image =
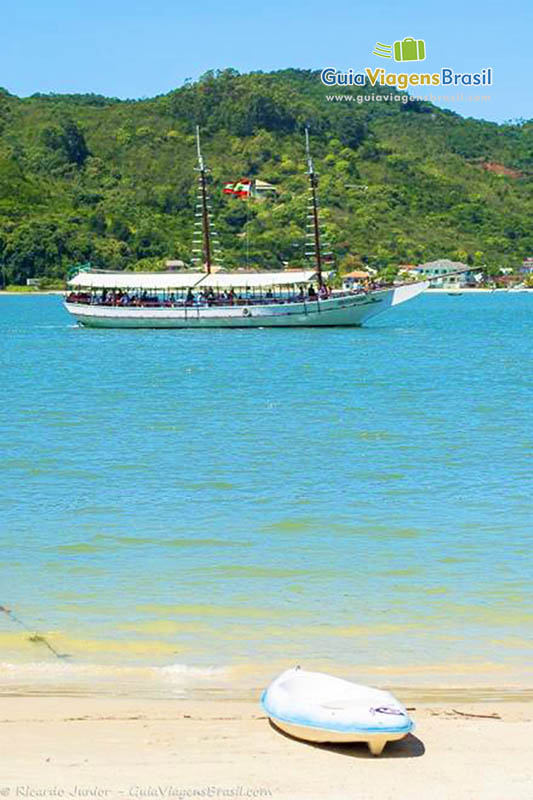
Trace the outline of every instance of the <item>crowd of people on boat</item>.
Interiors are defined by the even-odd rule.
[[[67,302],[109,306],[148,307],[198,306],[202,307],[285,303],[290,302],[310,302],[328,299],[331,295],[331,290],[325,283],[317,288],[311,283],[308,287],[301,286],[290,291],[275,293],[273,289],[269,288],[264,292],[256,293],[248,290],[237,293],[233,288],[216,292],[212,287],[204,288],[196,292],[190,287],[184,296],[171,291],[161,296],[156,293],[150,293],[146,290],[133,292],[103,289],[101,293],[81,292],[71,292],[67,298]]]

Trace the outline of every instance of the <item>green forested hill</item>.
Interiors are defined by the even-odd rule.
[[[440,257],[486,262],[492,270],[517,264],[533,251],[533,121],[504,126],[462,117],[425,103],[329,102],[316,72],[299,70],[241,75],[226,69],[158,98],[125,102],[93,95],[51,95],[20,99],[0,90],[0,261],[6,283],[24,283],[27,277],[63,278],[71,264],[89,260],[102,268],[157,268],[167,258],[190,259],[195,191],[194,124],[202,125],[204,155],[211,168],[211,194],[227,267],[244,266],[247,257],[242,233],[247,225],[250,267],[279,268],[283,261],[302,264],[306,213],[306,185],[303,127],[309,124],[326,226],[342,267],[362,263],[385,269]],[[223,182],[254,176],[275,184],[280,191],[276,201],[248,202],[222,195]],[[370,94],[370,89],[342,89],[343,93]]]

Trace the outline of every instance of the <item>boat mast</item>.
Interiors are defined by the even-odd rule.
[[[314,252],[319,288],[323,286],[322,261],[318,207],[317,192],[318,181],[310,152],[309,139],[309,131],[307,127],[305,129],[306,149],[306,153],[310,186],[311,202],[311,215],[313,224]]]
[[[204,264],[207,274],[211,273],[212,260],[211,247],[211,239],[210,224],[207,197],[206,175],[207,171],[201,151],[200,142],[200,129],[198,125],[196,127],[196,137],[198,164],[196,169],[199,173],[199,196],[201,209],[203,250]]]

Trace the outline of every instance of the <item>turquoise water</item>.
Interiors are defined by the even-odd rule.
[[[533,295],[490,294],[455,297],[426,295],[384,315],[363,329],[212,331],[94,331],[75,328],[57,297],[0,297],[1,369],[0,510],[1,532],[0,601],[76,663],[218,666],[294,662],[394,665],[521,665],[531,660],[532,587],[531,464],[531,346]],[[0,613],[0,639],[4,661],[53,661],[55,656],[40,643],[30,643],[17,622]]]

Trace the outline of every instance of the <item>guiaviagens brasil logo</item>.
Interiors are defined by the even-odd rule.
[[[372,68],[367,66],[363,72],[357,72],[351,68],[346,71],[342,71],[329,67],[322,70],[321,75],[321,82],[327,86],[366,86],[367,80],[372,88],[378,84],[382,86],[394,86],[401,90],[405,90],[412,86],[492,86],[492,67],[486,67],[477,72],[459,73],[448,67],[442,67],[439,72],[425,73],[388,72],[382,67]],[[424,39],[416,39],[412,37],[406,37],[396,41],[391,45],[377,42],[372,54],[383,59],[393,59],[397,62],[407,62],[424,61],[426,57],[426,44]]]

